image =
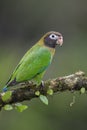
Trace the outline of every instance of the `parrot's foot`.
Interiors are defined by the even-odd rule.
[[[43,89],[45,85],[44,86],[44,81],[41,81],[40,88]]]

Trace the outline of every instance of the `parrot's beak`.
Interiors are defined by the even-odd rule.
[[[58,36],[57,45],[58,43],[61,47],[63,43],[63,36]]]

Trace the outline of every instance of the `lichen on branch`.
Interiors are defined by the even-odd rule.
[[[34,98],[40,97],[34,93],[37,91],[41,92],[39,93],[46,96],[48,95],[47,91],[50,89],[54,92],[52,93],[62,92],[67,90],[72,91],[78,91],[82,88],[84,87],[86,91],[87,89],[87,77],[86,77],[84,72],[80,71],[78,72],[77,72],[73,74],[67,76],[59,77],[54,79],[48,80],[44,82],[44,87],[41,86],[41,85],[38,87],[34,84],[31,82],[26,84],[26,83],[21,85],[20,83],[20,87],[10,91],[12,91],[12,92],[11,96],[9,100],[5,101],[2,100],[3,93],[1,91],[0,96],[0,108],[1,110],[3,106],[4,107],[7,104],[12,104],[25,101],[25,100],[29,100],[28,101]]]

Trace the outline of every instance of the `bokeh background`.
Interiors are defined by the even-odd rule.
[[[61,32],[64,37],[64,43],[62,47],[57,47],[55,56],[52,64],[49,68],[44,78],[44,80],[51,78],[54,78],[58,76],[62,76],[70,74],[75,72],[79,70],[85,71],[87,75],[87,1],[85,0],[0,0],[0,85],[1,91],[3,86],[4,86],[10,75],[26,51],[45,33],[52,30]],[[15,110],[9,112],[5,111],[0,112],[0,130],[13,130],[17,129],[24,130],[42,130],[46,129],[55,130],[69,130],[78,129],[80,130],[87,129],[87,94],[80,95],[79,92],[75,93],[76,98],[76,102],[71,108],[69,103],[73,101],[72,100],[73,94],[67,91],[59,94],[55,94],[51,97],[49,97],[49,105],[45,106],[39,99],[34,99],[29,102],[23,102],[29,106],[29,109],[28,109],[22,113],[19,113]]]

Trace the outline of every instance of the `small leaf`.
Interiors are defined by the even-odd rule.
[[[8,91],[4,93],[3,92],[2,99],[4,102],[10,99],[12,94],[12,92],[10,91]]]
[[[7,104],[7,105],[4,106],[4,110],[8,110],[9,111],[13,109],[12,105]]]
[[[46,96],[42,95],[40,95],[40,99],[44,104],[48,105],[48,100]]]
[[[21,103],[17,103],[16,105],[15,103],[15,110],[16,108],[18,112],[22,112],[28,108],[28,106],[26,105],[22,105]]]
[[[36,91],[35,94],[37,96],[41,95],[40,94],[40,91]]]
[[[86,90],[85,89],[83,86],[80,90],[81,94],[84,94]]]
[[[52,89],[48,89],[47,92],[48,95],[53,95],[53,90]]]

